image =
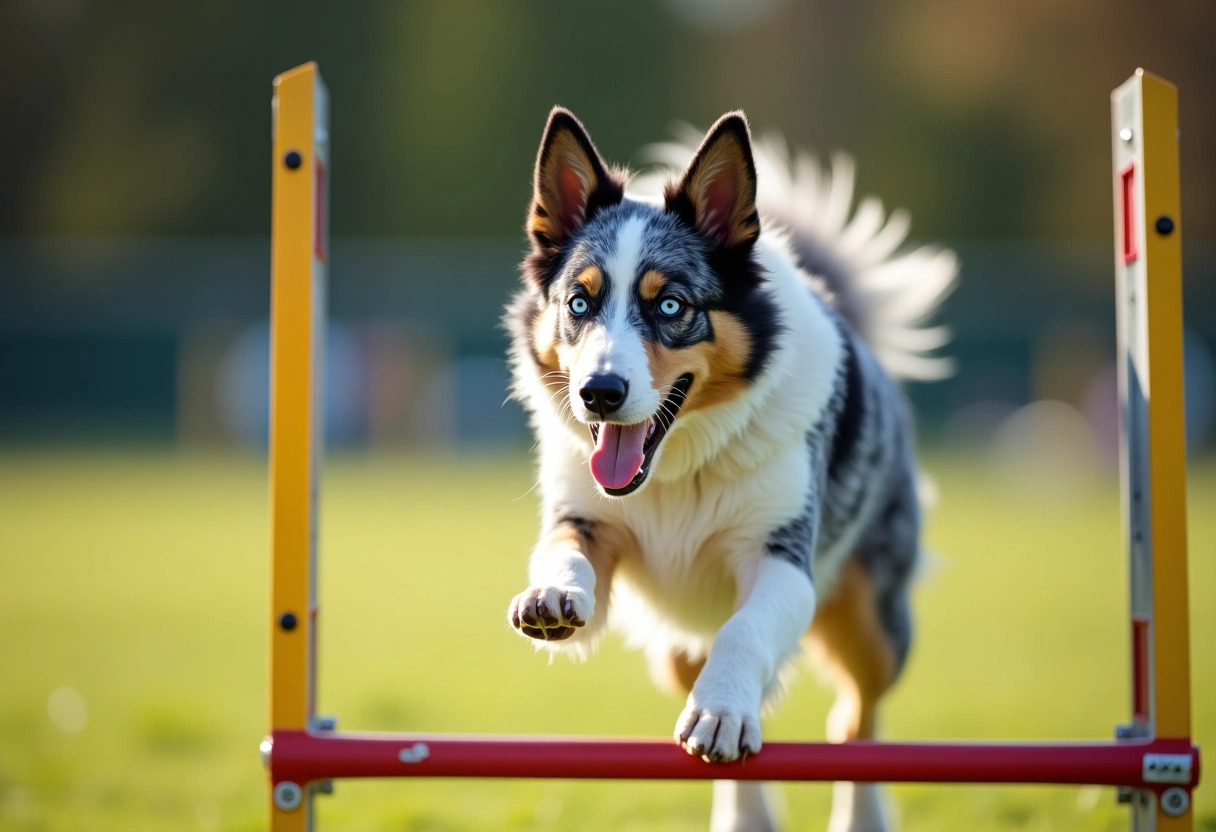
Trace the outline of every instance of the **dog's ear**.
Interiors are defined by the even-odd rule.
[[[665,190],[666,208],[700,231],[718,248],[749,248],[759,235],[760,227],[756,206],[756,174],[747,122],[741,110],[722,116],[708,132],[679,181],[669,183]]]
[[[534,196],[526,227],[537,251],[548,251],[559,247],[600,209],[621,202],[624,192],[623,183],[608,170],[584,128],[573,114],[564,108],[556,107],[550,114],[537,157],[534,175]]]

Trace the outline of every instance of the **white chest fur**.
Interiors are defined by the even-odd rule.
[[[651,481],[641,491],[624,498],[608,498],[599,492],[586,468],[591,447],[586,427],[566,420],[549,408],[537,412],[541,454],[541,482],[547,508],[622,527],[636,545],[620,553],[613,582],[612,618],[631,642],[653,646],[658,639],[699,653],[750,590],[769,535],[806,509],[812,474],[805,435],[827,406],[843,351],[839,333],[778,238],[758,247],[757,254],[770,277],[766,285],[782,315],[783,333],[769,367],[742,398],[680,417],[657,460]]]
[[[735,609],[740,598],[749,591],[769,534],[799,514],[806,504],[810,472],[804,443],[795,443],[743,477],[725,474],[712,465],[675,482],[657,482],[633,499],[622,501],[621,522],[628,527],[637,543],[637,552],[626,553],[619,566],[620,575],[671,627],[711,635]]]

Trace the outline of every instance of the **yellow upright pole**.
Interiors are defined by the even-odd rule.
[[[321,451],[321,362],[325,316],[327,241],[327,94],[315,63],[307,63],[274,79],[273,123],[272,290],[272,350],[270,454],[272,550],[269,722],[271,730],[307,730],[314,715],[316,627],[316,499]],[[271,783],[271,829],[279,832],[311,829],[311,791],[308,783]]]
[[[1189,740],[1191,727],[1187,569],[1185,438],[1182,333],[1181,239],[1177,89],[1167,81],[1140,70],[1112,93],[1112,114],[1121,409],[1123,436],[1121,460],[1125,525],[1130,555],[1133,632],[1133,735]],[[1159,780],[1164,789],[1159,799],[1146,790],[1133,795],[1134,829],[1176,832],[1193,829],[1189,792],[1169,784],[1182,774],[1170,773]]]

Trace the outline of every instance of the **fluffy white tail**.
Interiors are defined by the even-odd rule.
[[[949,341],[949,332],[944,326],[929,326],[925,323],[956,284],[959,264],[953,251],[929,245],[898,253],[908,234],[911,217],[902,209],[886,214],[880,200],[869,195],[854,203],[855,168],[850,156],[835,153],[827,169],[808,152],[792,156],[780,136],[767,136],[756,142],[754,153],[758,182],[757,204],[764,221],[786,227],[802,267],[823,284],[839,313],[870,346],[889,374],[905,379],[932,380],[951,375],[954,362],[933,353]],[[687,164],[701,137],[692,127],[678,130],[678,141],[651,146],[648,156],[664,167],[678,171]],[[642,175],[633,182],[644,192],[660,193],[667,171]]]

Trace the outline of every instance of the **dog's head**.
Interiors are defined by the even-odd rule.
[[[770,302],[758,288],[764,278],[751,253],[761,229],[755,205],[756,178],[747,123],[741,113],[726,114],[710,130],[681,177],[668,183],[660,204],[626,197],[624,172],[608,169],[580,122],[560,107],[549,117],[536,162],[533,199],[526,226],[534,249],[524,262],[525,311],[515,325],[516,351],[539,381],[540,406],[566,408],[594,441],[589,470],[604,494],[624,497],[645,485],[667,438],[689,414],[735,401],[764,369],[777,323]]]

